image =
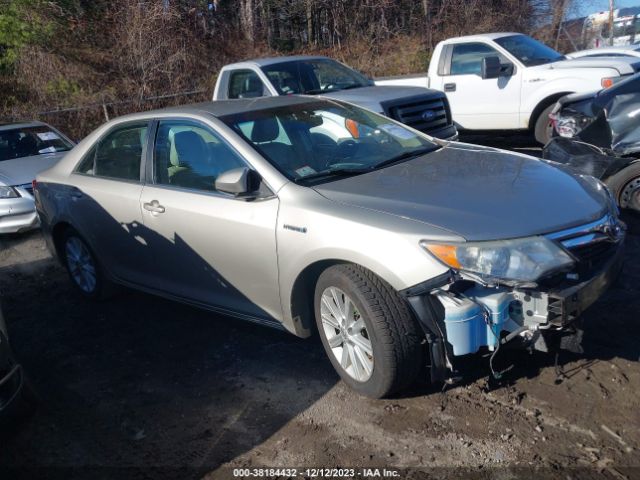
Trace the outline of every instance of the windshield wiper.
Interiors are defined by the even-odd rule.
[[[441,147],[435,146],[433,147],[420,149],[407,152],[401,154],[389,159],[380,162],[374,165],[371,169],[377,169],[393,164],[430,153]]]
[[[335,176],[347,176],[356,175],[369,172],[374,168],[368,167],[366,168],[338,168],[314,173],[301,177],[294,179],[295,184],[303,181],[310,180],[319,178]]]

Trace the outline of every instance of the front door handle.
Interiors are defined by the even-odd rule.
[[[444,85],[444,91],[447,92],[452,92],[456,91],[456,83],[447,83],[445,84]]]
[[[143,208],[148,211],[149,211],[153,214],[165,213],[165,207],[159,204],[160,203],[156,200],[152,200],[151,202],[143,204]]]

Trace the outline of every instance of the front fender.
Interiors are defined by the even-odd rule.
[[[310,266],[340,263],[354,263],[370,270],[399,291],[446,273],[448,269],[420,247],[419,242],[426,238],[434,238],[434,234],[427,225],[397,216],[339,204],[323,197],[309,188],[293,187],[279,192],[281,203],[276,233],[278,255],[279,283],[284,325],[289,331],[301,336],[307,335],[299,321],[292,313],[296,283]],[[459,237],[454,238],[448,233],[446,239],[461,241]],[[313,296],[311,285],[306,294]],[[295,198],[289,198],[293,191]],[[441,234],[437,239],[445,239]]]
[[[536,110],[539,105],[547,104],[550,99],[556,100],[566,94],[594,92],[602,89],[601,84],[601,79],[610,76],[618,76],[616,75],[607,75],[608,70],[603,70],[600,75],[594,75],[593,77],[585,78],[575,75],[559,79],[543,80],[548,72],[526,79],[522,97],[522,105],[521,109],[524,126],[529,128],[531,120],[531,116]],[[539,82],[545,82],[540,85],[534,85]]]

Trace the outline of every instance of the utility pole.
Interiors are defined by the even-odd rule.
[[[614,19],[614,0],[609,0],[609,45],[613,47],[613,39]]]

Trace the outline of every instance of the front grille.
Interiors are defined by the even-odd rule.
[[[411,100],[384,104],[388,116],[422,132],[428,133],[442,129],[452,124],[448,107],[443,97],[433,98],[418,97]]]
[[[607,215],[601,219],[586,225],[548,235],[549,238],[562,244],[578,261],[578,271],[585,273],[615,255],[621,241],[624,237],[624,228],[613,216]]]
[[[594,265],[611,257],[617,249],[617,243],[607,240],[601,240],[601,241],[589,243],[585,245],[576,246],[568,250],[578,259],[580,263],[586,263],[590,265]]]

